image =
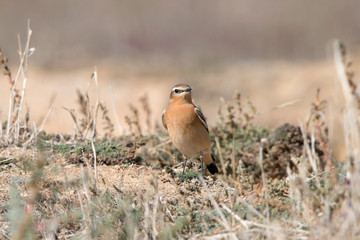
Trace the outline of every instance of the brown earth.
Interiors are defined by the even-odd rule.
[[[96,179],[96,184],[99,192],[109,191],[113,193],[117,191],[125,196],[129,196],[140,201],[143,196],[146,199],[157,194],[162,204],[172,203],[176,200],[176,208],[181,209],[187,207],[188,202],[199,201],[209,201],[207,191],[215,198],[218,204],[230,202],[230,198],[226,191],[234,191],[234,189],[226,186],[220,181],[207,176],[205,188],[199,179],[193,179],[189,182],[179,183],[168,173],[162,169],[154,169],[150,166],[132,165],[118,165],[112,166],[100,165],[96,167],[97,176],[94,167],[83,167],[78,164],[69,164],[69,161],[59,154],[53,154],[49,153],[41,153],[46,154],[47,160],[43,170],[43,176],[40,183],[37,183],[45,205],[49,206],[52,204],[45,201],[51,199],[55,187],[59,192],[62,198],[66,198],[73,203],[79,204],[77,197],[77,188],[70,184],[75,183],[82,183],[84,178],[84,173]],[[31,196],[32,190],[29,181],[32,171],[23,169],[23,164],[16,165],[19,159],[27,159],[33,162],[42,157],[39,151],[13,147],[13,148],[4,149],[0,154],[0,159],[8,159],[10,164],[3,164],[0,176],[0,203],[5,206],[9,200],[9,194],[11,182],[16,181],[20,191],[20,195],[26,199]],[[0,225],[3,230],[9,227],[9,223],[4,219],[5,215],[0,215]],[[174,170],[180,173],[182,164],[179,164]],[[60,209],[65,206],[54,206],[54,208]],[[187,166],[195,166],[190,161]],[[1,232],[1,234],[5,235],[5,232]],[[170,210],[167,214],[171,215]]]

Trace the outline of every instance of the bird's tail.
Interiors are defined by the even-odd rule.
[[[215,159],[213,155],[211,154],[207,154],[205,155],[204,156],[204,161],[207,167],[207,168],[211,174],[214,174],[219,172],[217,167],[215,163]]]

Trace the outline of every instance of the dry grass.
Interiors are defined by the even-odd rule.
[[[2,64],[9,79],[11,90],[8,120],[1,128],[0,179],[1,239],[185,239],[265,239],[358,239],[360,234],[359,154],[359,112],[357,87],[349,70],[343,45],[334,43],[335,64],[345,101],[343,112],[344,129],[346,133],[347,159],[342,163],[333,158],[332,150],[331,119],[327,119],[327,107],[318,90],[306,121],[296,126],[285,124],[273,130],[253,124],[253,120],[258,113],[250,100],[245,101],[237,91],[231,101],[222,100],[217,123],[212,129],[212,138],[216,144],[214,151],[222,172],[215,176],[207,176],[205,180],[198,178],[199,162],[190,162],[185,183],[180,183],[178,174],[181,170],[181,157],[167,139],[166,133],[156,128],[151,121],[151,104],[146,96],[140,99],[142,110],[130,105],[131,116],[127,117],[130,134],[114,137],[114,125],[109,116],[109,110],[100,98],[97,74],[95,69],[85,92],[78,91],[78,100],[80,111],[68,110],[75,124],[75,132],[70,135],[50,135],[27,126],[29,121],[22,112],[27,79],[26,74],[30,52],[30,41],[31,31],[29,27],[28,40],[24,51],[20,55],[21,62],[17,76],[13,79],[5,57],[1,56]],[[97,94],[94,105],[89,94],[89,89],[94,82]],[[101,124],[105,129],[102,135],[97,131]],[[17,90],[18,79],[22,80],[22,88]],[[104,121],[98,124],[98,117]],[[141,112],[145,118],[139,118]]]
[[[11,90],[10,91],[8,115],[6,123],[6,127],[2,136],[1,140],[6,144],[17,144],[23,141],[28,138],[29,130],[29,116],[27,112],[23,117],[23,111],[24,97],[26,89],[27,81],[27,75],[29,59],[30,55],[33,53],[34,49],[30,48],[30,43],[32,32],[29,24],[28,27],[27,40],[23,51],[20,38],[18,35],[19,47],[19,52],[20,62],[18,70],[14,79],[7,64],[7,60],[0,52],[1,62],[5,71],[5,73],[8,77]],[[22,84],[21,88],[19,88],[18,84]]]

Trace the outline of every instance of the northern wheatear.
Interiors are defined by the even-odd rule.
[[[203,163],[204,161],[210,173],[214,174],[218,172],[215,162],[215,160],[210,151],[211,146],[209,132],[206,120],[199,108],[192,103],[191,92],[192,88],[186,84],[178,84],[173,87],[170,96],[170,101],[168,109],[164,110],[162,117],[162,121],[164,126],[168,131],[170,138],[175,146],[185,157],[181,179],[183,182],[183,176],[187,160],[187,158],[200,157],[202,173],[203,178],[204,176]]]

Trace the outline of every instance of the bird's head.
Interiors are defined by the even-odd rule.
[[[176,84],[172,89],[170,95],[170,101],[179,100],[184,100],[190,103],[192,103],[191,92],[192,88],[187,84]]]

